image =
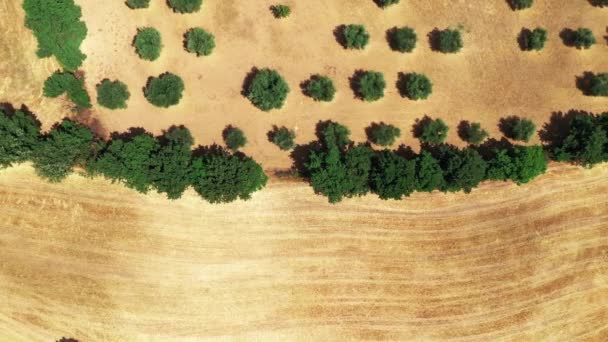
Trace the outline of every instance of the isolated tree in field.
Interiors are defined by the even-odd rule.
[[[252,104],[263,111],[269,111],[273,109],[278,109],[282,108],[290,89],[286,81],[276,70],[268,69],[263,69],[256,71],[247,88],[246,93],[247,98],[252,102]]]
[[[406,97],[412,100],[423,100],[428,98],[432,93],[433,89],[433,85],[429,78],[425,74],[410,73],[405,75],[400,73],[399,77],[399,81],[398,87],[400,92],[403,97]]]
[[[24,162],[30,159],[34,150],[38,144],[40,136],[40,123],[31,115],[21,110],[17,110],[10,116],[5,109],[0,106],[0,169],[9,167],[15,164]]]
[[[198,12],[200,9],[202,4],[202,0],[168,0],[168,5],[172,8],[174,12],[181,13],[191,13]]]
[[[438,50],[443,53],[457,53],[462,49],[463,45],[462,36],[460,30],[456,29],[446,29],[441,31],[436,32],[437,46]]]
[[[522,49],[526,51],[539,51],[543,49],[547,40],[548,34],[547,30],[539,27],[531,31],[528,29],[523,29],[520,35],[520,44]]]
[[[370,189],[382,199],[392,199],[399,200],[415,191],[417,187],[416,178],[416,160],[408,160],[388,150],[384,150],[376,153],[372,159],[372,168],[370,172]]]
[[[582,114],[577,114],[571,120],[569,129],[565,138],[559,145],[553,147],[551,152],[556,160],[561,161],[572,161],[587,167],[590,167],[600,162],[608,160],[608,131],[600,123],[600,119],[590,115]]]
[[[88,127],[82,125],[66,119],[51,129],[41,140],[34,150],[32,158],[33,165],[38,175],[52,182],[59,182],[65,178],[71,173],[74,166],[84,164],[91,152],[94,136]]]
[[[247,142],[246,136],[242,130],[236,127],[228,126],[223,132],[223,137],[227,147],[232,151],[236,151],[240,148],[245,146]]]
[[[444,142],[447,137],[447,134],[450,128],[440,119],[433,119],[426,117],[421,120],[417,121],[415,129],[415,133],[416,137],[420,139],[421,142],[431,144],[440,144]]]
[[[64,94],[66,92],[68,97],[78,108],[91,108],[91,101],[89,96],[84,87],[84,79],[76,77],[73,73],[56,71],[45,81],[43,89],[43,95],[51,98],[55,98]]]
[[[586,89],[589,95],[594,96],[608,96],[608,73],[601,73],[599,74],[595,74],[590,77],[588,89]]]
[[[336,92],[336,90],[332,80],[329,77],[320,75],[313,75],[305,84],[305,93],[316,101],[320,101],[329,102],[333,100]]]
[[[513,10],[519,10],[526,9],[532,7],[533,3],[533,0],[509,0],[511,6]]]
[[[396,27],[388,31],[389,44],[392,50],[397,51],[404,53],[408,53],[412,52],[415,48],[417,43],[417,36],[415,32],[412,28],[407,27],[403,27],[399,28]]]
[[[572,33],[572,40],[571,44],[579,49],[588,49],[595,44],[596,44],[596,40],[591,30],[587,28],[579,28]]]
[[[150,27],[143,28],[139,28],[134,40],[134,45],[137,53],[142,59],[146,60],[153,61],[159,58],[163,46],[162,44],[160,32],[154,28]]]
[[[445,182],[441,190],[453,192],[462,190],[467,194],[474,188],[478,186],[480,182],[485,179],[487,164],[478,152],[472,149],[468,148],[461,150],[451,146],[443,145],[439,147],[439,155],[438,159],[442,168]]]
[[[122,82],[117,80],[111,82],[109,79],[105,79],[97,85],[97,101],[100,105],[109,109],[121,109],[127,108],[127,101],[130,97],[130,94],[128,90],[127,85]]]
[[[384,97],[384,92],[386,84],[383,74],[379,72],[371,71],[366,71],[362,72],[358,72],[355,76],[354,79],[357,95],[365,101],[370,102],[376,101]]]
[[[416,182],[418,191],[429,192],[442,188],[444,183],[443,171],[437,159],[428,151],[422,150],[420,154],[416,159]]]
[[[187,51],[191,53],[194,53],[198,56],[206,56],[210,55],[215,47],[215,39],[213,35],[207,32],[203,29],[199,27],[189,30],[185,35],[185,43]]]
[[[180,77],[171,73],[164,73],[157,77],[150,78],[144,90],[145,98],[152,104],[158,107],[162,107],[166,108],[178,104],[181,100],[184,89],[184,83]]]
[[[62,0],[58,1],[42,0],[23,0],[23,7],[25,14],[25,26],[32,30],[38,42],[38,48],[36,53],[39,58],[43,58],[55,56],[62,67],[67,70],[73,71],[79,68],[86,57],[80,50],[80,46],[87,34],[87,28],[84,22],[80,20],[81,16],[81,8],[74,3],[74,0]]]
[[[385,8],[391,5],[397,4],[401,1],[399,0],[374,0],[378,6],[382,7],[380,8]]]
[[[275,126],[272,131],[269,132],[269,136],[272,142],[282,150],[292,150],[295,146],[295,142],[294,142],[296,135],[294,131],[290,130],[286,127],[279,127],[281,128]]]
[[[370,36],[363,25],[352,24],[344,26],[342,32],[344,43],[345,48],[352,49],[363,49],[367,46],[369,42]]]
[[[148,8],[149,6],[150,0],[127,0],[126,2],[127,6],[133,9]]]
[[[470,123],[466,121],[462,121],[460,125],[459,130],[460,135],[463,140],[469,143],[474,145],[478,145],[482,143],[489,135],[487,131],[481,128],[481,124],[477,122]]]
[[[536,126],[531,120],[514,116],[510,116],[512,117],[505,118],[501,120],[500,127],[505,136],[511,139],[516,140],[527,142],[529,141],[536,131]]]
[[[401,130],[397,127],[393,125],[387,124],[383,122],[372,124],[369,128],[369,139],[371,142],[380,146],[388,146],[393,145],[396,140],[401,134]]]
[[[240,199],[245,200],[250,199],[252,193],[261,189],[266,185],[268,179],[261,166],[252,159],[248,157],[233,155],[220,148],[214,147],[210,151],[206,151],[199,156],[193,158],[192,165],[192,186],[199,195],[211,203],[223,203],[230,202]]]
[[[273,14],[277,19],[289,17],[291,13],[291,9],[288,5],[278,4],[276,5],[271,6],[271,10]]]
[[[177,127],[173,126],[158,139],[160,143],[160,148],[155,158],[151,173],[152,184],[159,193],[165,193],[168,199],[179,199],[192,181],[192,172],[191,168],[192,148],[194,140],[189,130],[183,126]]]

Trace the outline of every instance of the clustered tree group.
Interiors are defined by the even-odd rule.
[[[91,108],[91,102],[90,97],[84,87],[84,81],[82,77],[77,77],[73,72],[64,72],[56,71],[45,81],[43,89],[43,95],[52,98],[58,97],[66,93],[69,99],[76,105],[78,109],[85,108]]]
[[[261,166],[252,159],[242,154],[233,154],[218,146],[199,147],[193,152],[193,139],[188,129],[181,127],[172,127],[159,137],[155,137],[141,129],[132,129],[122,134],[114,133],[110,141],[104,141],[94,135],[88,127],[67,119],[55,125],[48,133],[42,134],[40,130],[40,123],[26,109],[13,111],[2,108],[0,112],[0,167],[4,168],[27,161],[31,161],[38,175],[52,182],[63,181],[77,166],[90,176],[102,176],[140,192],[145,193],[153,189],[161,193],[165,193],[169,199],[177,199],[190,186],[205,199],[212,203],[225,202],[250,198],[251,194],[265,186],[267,178]]]

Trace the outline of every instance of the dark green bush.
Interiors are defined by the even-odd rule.
[[[608,160],[608,125],[602,125],[602,121],[608,119],[608,113],[601,116],[595,116],[584,113],[576,113],[569,123],[569,129],[564,139],[555,146],[551,147],[551,151],[557,161],[570,161],[575,162],[587,167],[590,167],[598,163]]]
[[[445,124],[443,120],[439,119],[433,119],[426,117],[416,123],[415,134],[417,138],[419,138],[421,142],[429,144],[440,144],[444,142],[447,137],[449,127]]]
[[[376,101],[384,97],[384,92],[386,84],[383,74],[379,72],[371,71],[366,71],[362,72],[358,72],[355,76],[355,84],[357,95],[365,101],[370,102]]]
[[[91,108],[91,101],[87,92],[84,88],[84,79],[76,77],[73,73],[56,71],[45,81],[43,91],[43,96],[54,98],[67,93],[69,99],[79,108]]]
[[[528,29],[524,29],[520,35],[520,44],[522,49],[528,51],[533,51],[531,50],[539,51],[543,49],[547,40],[548,34],[547,30],[540,28],[536,28],[531,31]]]
[[[192,182],[192,168],[191,163],[194,140],[189,130],[183,126],[177,127],[173,126],[159,138],[160,147],[152,172],[152,181],[153,185],[159,193],[165,193],[169,199],[178,199]]]
[[[81,8],[74,3],[74,0],[23,0],[23,7],[26,13],[25,20],[25,26],[32,30],[38,42],[37,56],[41,58],[55,56],[62,67],[67,70],[73,71],[79,68],[86,57],[80,50],[80,46],[87,35],[87,28],[84,22],[80,20],[81,16]]]
[[[374,0],[377,4],[379,6],[382,8],[385,8],[391,5],[397,4],[401,1],[399,0]]]
[[[352,49],[363,49],[367,46],[369,42],[370,36],[363,25],[358,25],[352,24],[344,26],[342,32],[344,43],[345,48]]]
[[[519,184],[527,183],[539,175],[547,171],[547,158],[542,146],[516,146],[494,149],[493,154],[488,161],[488,166],[486,176],[487,179],[507,181],[505,180],[511,180]]]
[[[463,191],[468,194],[474,188],[478,186],[480,182],[484,180],[486,175],[487,166],[486,162],[477,151],[469,148],[461,150],[452,146],[440,145],[437,158],[443,171],[444,182],[441,190],[450,192]]]
[[[184,89],[184,84],[182,80],[179,76],[167,72],[157,77],[150,78],[144,92],[146,99],[152,104],[158,107],[162,107],[166,108],[178,104],[181,100]]]
[[[30,159],[33,152],[38,144],[40,136],[40,123],[31,115],[22,110],[17,110],[10,116],[7,109],[0,107],[0,169],[9,167],[15,164],[24,162]]]
[[[206,56],[210,55],[215,47],[215,39],[213,35],[207,32],[203,29],[199,27],[189,30],[185,35],[185,42],[186,48],[188,52],[197,54],[197,56]]]
[[[281,109],[284,103],[290,90],[288,85],[284,78],[275,70],[267,69],[264,69],[255,71],[250,83],[247,85],[246,96],[255,106],[263,111],[269,111],[273,109]]]
[[[148,8],[149,6],[150,0],[127,0],[126,2],[127,6],[133,9]]]
[[[275,18],[284,18],[289,17],[291,13],[291,9],[290,7],[286,5],[278,4],[279,5],[275,5],[271,6],[271,9]]]
[[[126,102],[130,98],[130,94],[128,90],[127,85],[122,82],[117,80],[111,81],[108,79],[104,79],[101,83],[97,85],[97,101],[100,105],[110,109],[128,108]]]
[[[369,129],[369,139],[371,142],[380,146],[388,146],[393,145],[397,138],[401,136],[401,131],[398,127],[381,122],[378,124],[372,124]]]
[[[594,6],[599,7],[603,7],[608,6],[608,0],[591,0],[591,4]]]
[[[529,141],[536,131],[536,126],[531,120],[514,116],[501,119],[500,127],[501,131],[505,134],[505,136],[511,139],[516,140],[527,142]]]
[[[150,27],[146,27],[144,28],[139,28],[136,36],[134,40],[134,44],[137,53],[142,59],[146,60],[153,61],[159,58],[163,46],[162,44],[160,32],[154,28]]]
[[[440,52],[445,53],[456,53],[460,51],[463,46],[462,36],[460,31],[456,29],[445,29],[437,32],[437,48]]]
[[[428,151],[422,150],[416,159],[416,182],[418,191],[429,192],[442,188],[445,181],[444,179],[443,172],[438,160]]]
[[[429,78],[423,74],[411,73],[406,75],[400,74],[399,86],[399,90],[402,96],[407,97],[412,100],[423,100],[428,98],[432,93],[433,89],[433,85]]]
[[[586,90],[590,96],[608,96],[608,73],[601,73],[599,74],[595,74],[590,77],[589,86]]]
[[[587,28],[579,28],[572,33],[572,45],[580,49],[587,49],[596,44],[596,40],[591,30]]]
[[[320,75],[315,75],[310,78],[306,83],[305,88],[305,93],[312,98],[317,101],[322,101],[329,102],[333,100],[335,95],[336,91],[335,87],[332,81],[329,77]]]
[[[223,133],[223,137],[226,144],[229,149],[233,151],[237,151],[240,148],[245,146],[247,142],[246,136],[242,130],[236,127],[228,126]]]
[[[42,177],[52,182],[59,182],[71,174],[74,166],[79,165],[83,165],[91,152],[94,135],[88,127],[82,125],[66,119],[51,129],[49,133],[43,136],[40,142],[33,152],[32,161],[37,174]]]
[[[370,172],[370,189],[382,199],[392,199],[399,200],[415,191],[417,187],[416,176],[416,160],[408,160],[388,150],[384,150],[376,153],[372,159],[372,168]]]
[[[519,10],[526,9],[532,7],[533,3],[533,0],[509,0],[511,6],[513,10]]]
[[[191,13],[198,12],[200,9],[202,4],[202,0],[168,0],[168,5],[172,8],[174,12],[181,13]]]
[[[272,142],[276,145],[282,150],[289,150],[295,148],[295,142],[294,142],[296,135],[294,131],[290,130],[286,127],[279,127],[281,128],[275,126],[272,131],[269,132],[269,136]]]
[[[388,34],[390,47],[395,51],[404,52],[411,52],[415,49],[417,42],[417,36],[415,32],[412,28],[406,27],[399,28],[394,28],[389,30]]]
[[[471,123],[463,121],[459,128],[461,138],[465,141],[469,143],[474,145],[478,145],[482,143],[489,135],[487,131],[481,128],[481,124],[476,122]]]

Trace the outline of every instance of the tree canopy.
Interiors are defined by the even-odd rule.
[[[40,123],[31,115],[23,110],[17,110],[11,116],[5,108],[0,107],[0,168],[6,168],[18,163],[24,162],[30,159],[39,142],[40,136]]]
[[[423,74],[413,73],[404,75],[400,73],[399,88],[400,92],[402,96],[406,97],[412,100],[423,100],[428,98],[432,94],[433,90],[433,84],[427,76]]]
[[[154,61],[160,57],[160,54],[163,47],[160,32],[154,28],[150,27],[145,27],[143,28],[139,28],[132,45],[136,46],[135,47],[136,51],[140,58],[145,60]]]
[[[194,53],[198,56],[206,56],[210,55],[215,47],[215,38],[211,33],[206,32],[203,28],[197,27],[189,30],[185,35],[185,40],[186,50],[191,53]]]
[[[45,81],[43,89],[43,95],[47,97],[54,98],[67,93],[68,98],[79,108],[91,108],[91,100],[84,86],[84,79],[76,77],[75,73],[69,72],[64,72],[56,71]]]
[[[389,43],[392,50],[404,53],[410,53],[415,49],[417,41],[417,36],[415,32],[412,28],[408,27],[402,27],[398,28],[396,27],[388,31]]]
[[[130,93],[129,92],[126,84],[118,80],[112,81],[105,79],[96,86],[97,92],[97,101],[100,105],[109,109],[122,109],[127,108],[127,102],[130,97]]]
[[[150,78],[147,85],[144,90],[145,98],[152,104],[158,107],[168,108],[179,103],[182,97],[185,86],[181,78],[174,74],[168,72],[155,77]]]
[[[344,42],[344,46],[349,49],[364,49],[368,45],[370,38],[369,34],[363,25],[351,24],[343,27],[342,33]]]
[[[336,92],[336,90],[332,80],[329,77],[321,75],[313,75],[306,83],[305,87],[305,91],[306,95],[312,97],[316,101],[320,101],[329,102],[333,100]]]
[[[282,108],[290,89],[284,78],[275,70],[265,68],[260,70],[255,71],[253,77],[247,87],[246,96],[255,106],[263,111],[269,111],[273,109],[278,109]]]
[[[168,5],[172,8],[174,12],[181,13],[191,13],[198,12],[201,8],[203,0],[168,0]]]
[[[364,71],[355,76],[355,84],[357,95],[367,102],[371,102],[376,101],[384,97],[384,92],[386,85],[383,73],[372,71]]]

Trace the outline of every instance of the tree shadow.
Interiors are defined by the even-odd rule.
[[[414,137],[418,139],[422,136],[425,127],[429,125],[433,120],[434,119],[430,118],[427,114],[424,117],[420,119],[416,119],[416,120],[412,128],[412,132]]]
[[[548,147],[553,147],[561,145],[567,136],[570,129],[571,122],[574,117],[578,115],[591,115],[585,111],[571,110],[565,113],[563,112],[554,112],[552,113],[549,121],[545,123],[539,133],[540,140]]]
[[[236,127],[231,124],[229,124],[223,129],[222,133],[222,137],[224,141],[226,141],[229,135]]]
[[[349,85],[356,99],[363,100],[364,98],[363,94],[360,91],[360,86],[359,86],[361,78],[366,74],[366,71],[359,69],[360,70],[356,70],[354,74],[349,79]]]
[[[434,28],[431,32],[429,32],[427,36],[430,47],[432,51],[438,52],[442,52],[440,49],[440,40],[441,32],[438,28]]]
[[[63,337],[56,341],[57,342],[80,342],[76,339],[72,338],[70,338]]]
[[[9,117],[10,117],[14,116],[16,111],[20,111],[22,112],[27,116],[31,118],[38,128],[40,128],[42,124],[38,119],[36,115],[24,104],[22,104],[20,108],[18,110],[14,107],[12,103],[4,102],[0,102],[0,110],[4,111],[5,114]]]
[[[343,24],[334,28],[333,33],[335,39],[337,43],[341,45],[344,49],[347,49],[346,39],[344,35],[344,31],[346,27],[347,26]]]
[[[142,127],[130,127],[127,131],[121,132],[112,132],[110,135],[111,140],[122,140],[126,142],[131,141],[136,137],[142,135],[148,135],[153,137],[153,134],[147,131]]]
[[[575,31],[569,28],[566,28],[559,32],[560,39],[561,38],[564,45],[570,47],[574,47],[574,41]]]
[[[247,97],[249,92],[250,87],[256,75],[258,74],[259,70],[257,67],[252,67],[252,68],[246,76],[243,82],[241,91],[241,95],[245,97]]]
[[[395,151],[394,150],[395,154],[408,160],[412,160],[416,158],[418,156],[413,150],[410,146],[407,146],[401,143]]]
[[[396,51],[398,51],[398,47],[395,41],[394,37],[398,30],[398,27],[394,26],[396,27],[391,28],[386,31],[385,38],[387,43],[391,49],[391,50]]]
[[[509,140],[503,137],[499,140],[493,138],[489,138],[485,140],[482,144],[478,145],[473,145],[468,147],[475,150],[481,155],[484,160],[489,160],[493,158],[495,154],[493,151],[503,149],[510,149],[514,146]]]
[[[319,74],[314,74],[310,76],[310,78],[300,83],[300,88],[302,92],[305,96],[312,97],[308,89],[309,86],[312,81],[316,81],[320,79],[323,76]]]
[[[409,81],[411,74],[409,73],[399,72],[398,75],[396,83],[396,87],[399,93],[402,98],[408,98],[407,93],[407,85]]]
[[[366,138],[368,142],[374,144],[373,132],[377,129],[381,127],[381,125],[385,125],[385,123],[383,122],[378,123],[374,122],[364,129],[366,136]]]
[[[202,156],[223,155],[230,154],[230,152],[225,148],[215,143],[211,145],[200,145],[195,148],[192,152],[192,157],[195,158],[204,157]]]
[[[513,131],[515,124],[519,122],[522,118],[518,116],[509,116],[500,119],[498,126],[499,129],[504,136],[510,139],[514,139],[514,133]]]
[[[471,127],[471,125],[470,121],[466,120],[462,120],[457,127],[457,133],[460,139],[468,143],[469,138],[468,133]]]
[[[595,75],[591,72],[587,71],[580,76],[576,76],[576,87],[586,96],[590,96],[591,94],[590,95],[591,82]]]
[[[529,37],[531,36],[532,32],[530,29],[526,28],[522,28],[522,29],[516,39],[519,47],[521,51],[529,51],[528,43],[529,41]]]

